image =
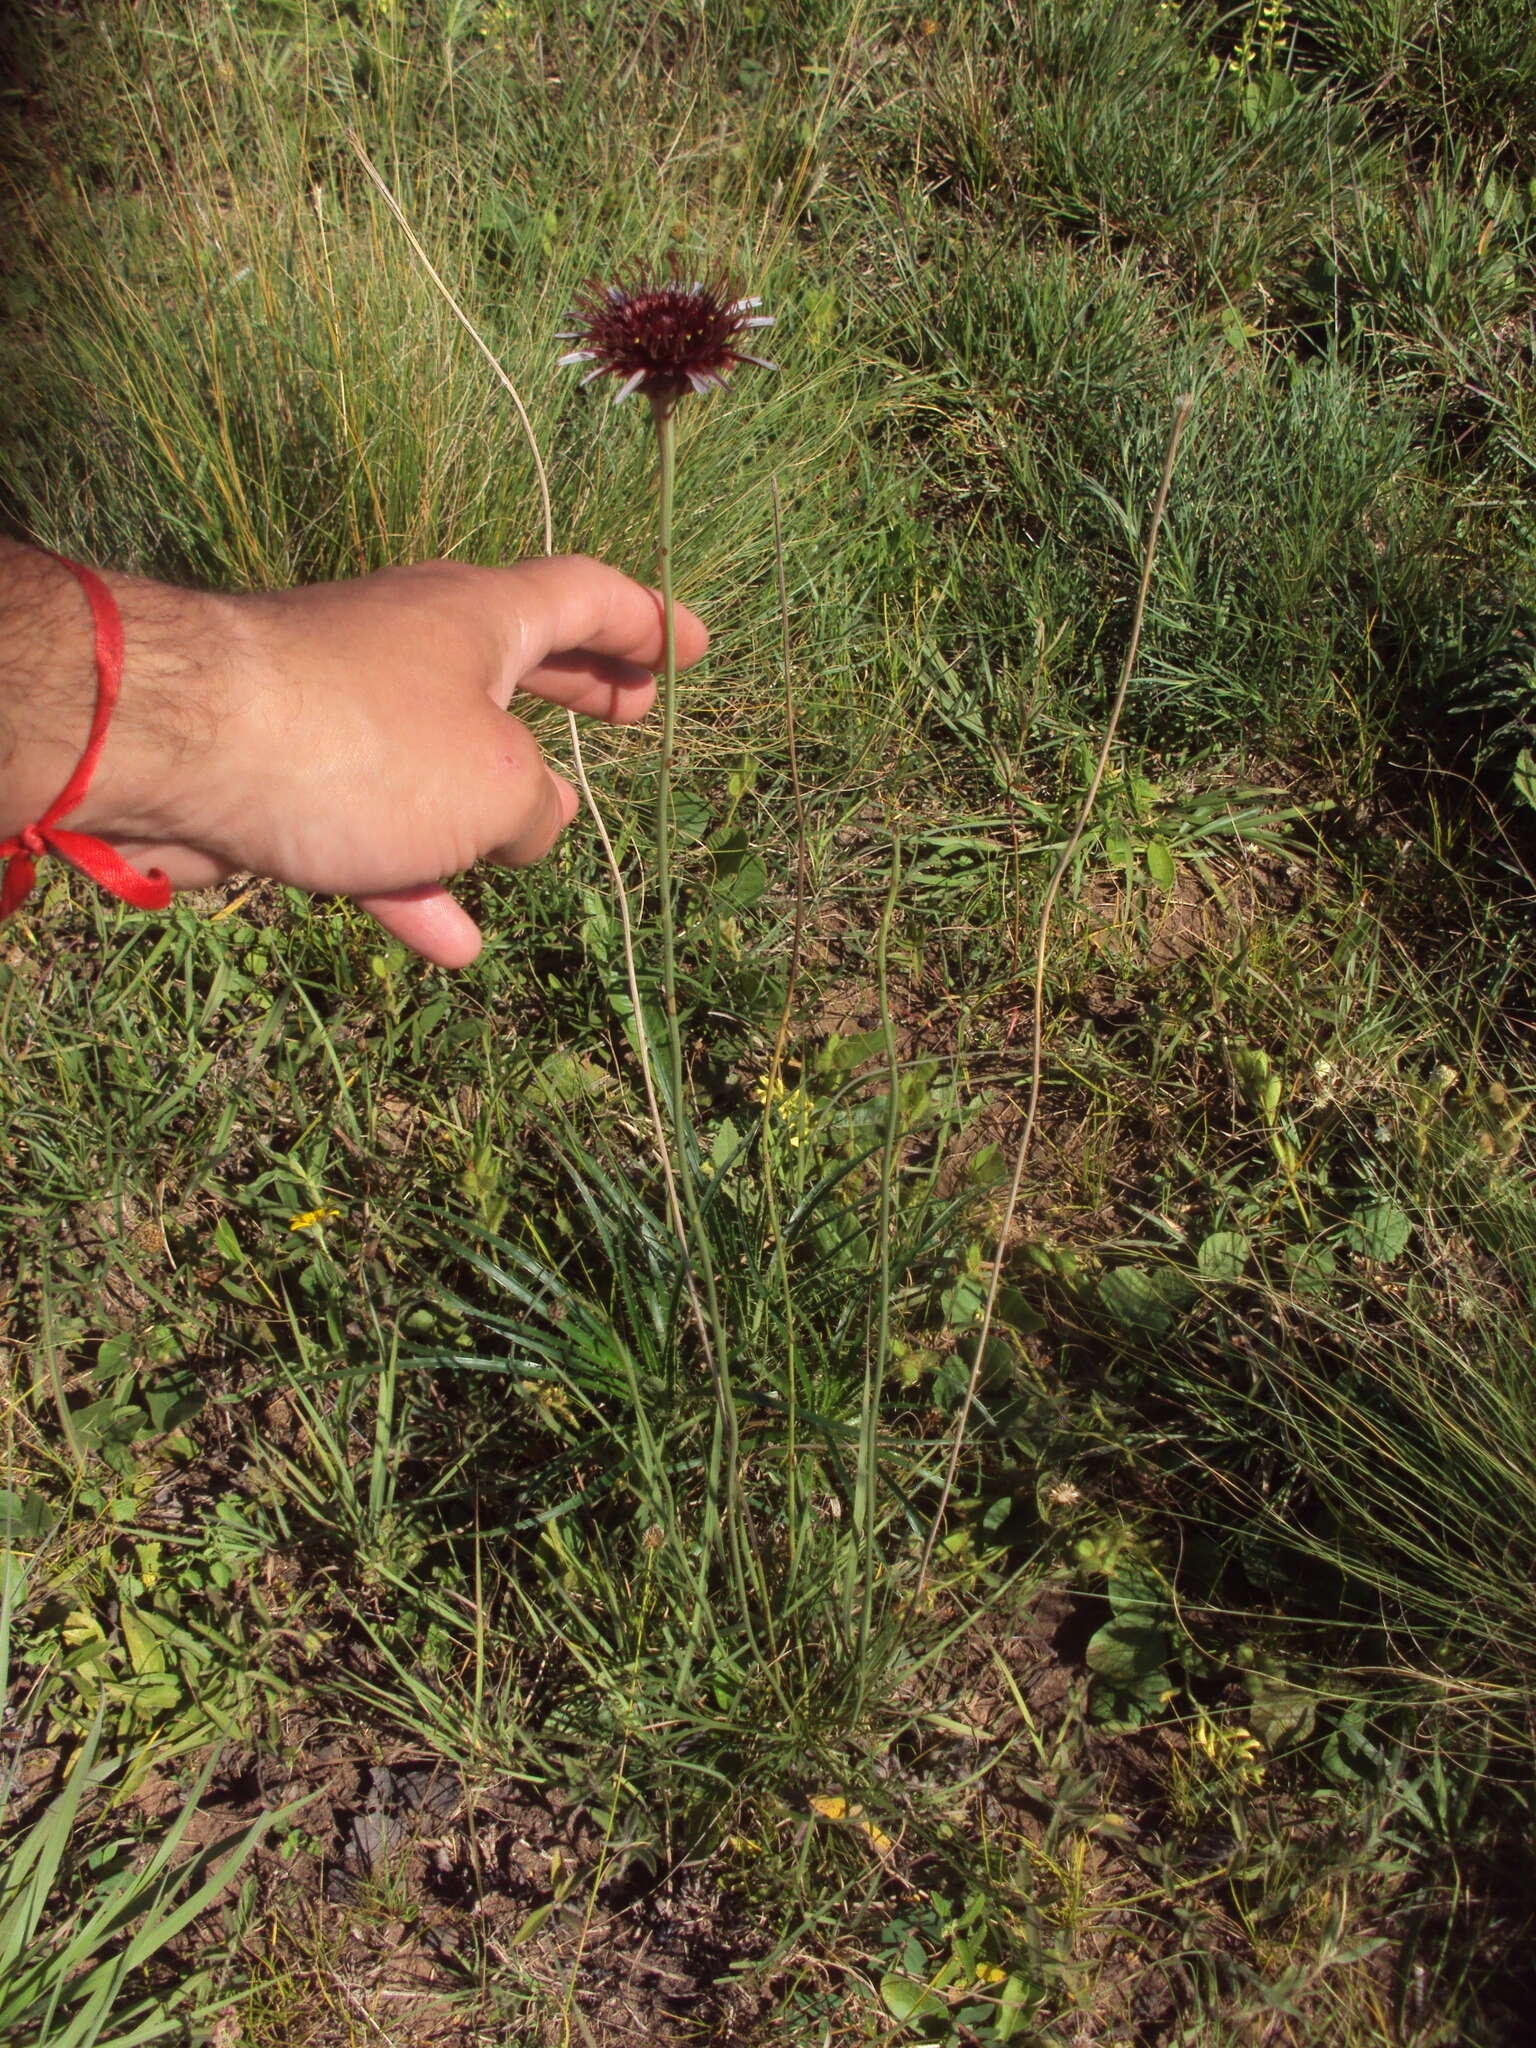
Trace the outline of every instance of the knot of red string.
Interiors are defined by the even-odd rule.
[[[0,886],[0,921],[10,916],[30,892],[36,879],[36,861],[49,851],[63,858],[115,896],[142,910],[165,909],[173,894],[170,882],[158,868],[141,874],[107,843],[90,835],[59,829],[57,821],[76,809],[89,791],[106,739],[120,687],[125,649],[121,617],[111,593],[96,572],[56,554],[53,558],[70,571],[81,584],[89,604],[94,625],[97,690],[95,709],[85,749],[68,783],[42,816],[0,843],[0,861],[4,861],[4,876]]]

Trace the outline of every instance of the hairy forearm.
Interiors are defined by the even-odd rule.
[[[40,552],[0,538],[0,777],[5,788],[26,765],[25,756],[36,746],[52,743],[65,749],[75,740],[82,706],[88,722],[91,697],[91,634],[88,613],[71,574]]]
[[[166,775],[212,747],[220,717],[220,652],[213,610],[218,601],[135,577],[102,571],[124,623],[124,662],[118,705],[88,804],[73,822],[88,826],[91,813],[109,819],[116,833],[152,836],[159,828],[157,793]],[[43,552],[0,537],[0,839],[39,818],[63,788],[85,747],[97,694],[94,630],[84,592],[69,570]]]

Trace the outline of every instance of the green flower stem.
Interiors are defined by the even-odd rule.
[[[738,1512],[730,1517],[728,1546],[735,1564],[744,1616],[748,1611],[743,1570],[741,1523],[748,1511],[738,1489],[739,1425],[731,1384],[728,1341],[698,1195],[686,1093],[686,1074],[676,986],[676,920],[671,868],[673,832],[672,804],[677,714],[677,678],[672,537],[676,460],[675,403],[665,398],[651,400],[659,451],[659,570],[663,617],[662,736],[655,814],[655,848],[670,1105],[676,1172],[688,1231],[683,1253],[701,1283],[709,1329],[707,1347],[717,1400],[717,1427],[711,1458],[710,1491],[712,1502],[719,1501],[721,1465],[726,1475],[726,1498]],[[745,1545],[755,1563],[755,1546]]]
[[[711,1338],[717,1349],[717,1371],[726,1367],[724,1333],[714,1273],[699,1206],[686,1095],[686,1072],[677,996],[676,957],[676,908],[671,866],[673,838],[673,794],[678,698],[673,563],[673,517],[676,463],[676,419],[672,401],[653,400],[659,457],[659,570],[663,615],[662,732],[654,827],[668,1082],[676,1164],[690,1241],[685,1249],[703,1285]]]
[[[870,1665],[876,1570],[876,1511],[879,1471],[877,1427],[881,1394],[890,1357],[892,1276],[891,1237],[900,1119],[900,1075],[889,975],[890,936],[899,899],[902,870],[902,848],[899,834],[892,832],[890,879],[877,937],[877,981],[886,1066],[887,1097],[884,1122],[878,1216],[878,1315],[873,1347],[867,1345],[861,1408],[854,1520],[861,1573],[861,1603],[858,1621],[856,1662],[861,1690]]]
[[[686,1189],[691,1190],[692,1175],[687,1169],[683,1107],[685,1072],[676,994],[675,910],[671,874],[673,777],[675,757],[677,690],[673,561],[673,520],[676,460],[676,421],[671,401],[653,400],[659,459],[659,572],[663,605],[662,740],[657,782],[654,829],[662,954],[663,998],[668,1037],[670,1107],[679,1156],[678,1171]],[[718,1320],[712,1303],[711,1324]]]

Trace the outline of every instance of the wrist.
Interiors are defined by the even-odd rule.
[[[0,839],[39,818],[64,785],[86,743],[95,695],[94,637],[89,612],[72,574],[57,561],[37,550],[0,539]]]
[[[115,572],[99,571],[122,619],[124,655],[119,697],[100,762],[84,801],[64,820],[73,830],[148,841],[182,837],[184,826],[178,792],[190,779],[200,777],[213,751],[222,719],[223,657],[216,616],[220,600]],[[42,552],[0,540],[0,839],[41,817],[68,782],[85,746],[97,700],[98,683],[93,624],[79,584],[69,568]]]

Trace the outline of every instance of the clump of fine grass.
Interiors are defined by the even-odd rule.
[[[1449,13],[1417,0],[1308,0],[1284,9],[1300,62],[1321,61],[1335,77],[1341,74],[1377,118],[1394,123],[1416,138],[1451,133],[1515,155],[1530,148],[1530,84],[1536,76],[1536,43],[1527,13],[1511,0],[1473,0]]]

